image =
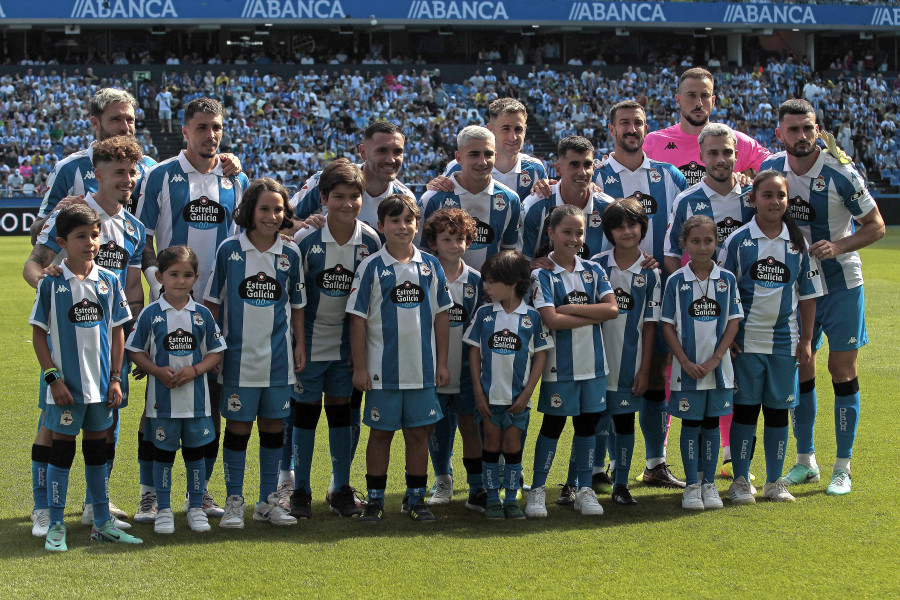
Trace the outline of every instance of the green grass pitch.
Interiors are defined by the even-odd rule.
[[[853,469],[853,493],[844,498],[828,497],[824,492],[834,455],[833,395],[826,369],[827,351],[819,352],[819,415],[816,431],[817,454],[824,481],[793,489],[798,501],[790,506],[768,503],[693,514],[680,509],[680,493],[634,486],[637,507],[622,508],[601,496],[606,515],[589,519],[555,504],[558,487],[548,492],[549,519],[510,523],[488,522],[464,509],[464,477],[460,477],[452,505],[437,509],[434,524],[415,524],[398,513],[403,486],[403,439],[394,442],[385,521],[374,526],[328,514],[323,500],[330,473],[325,422],[321,419],[313,476],[315,518],[284,530],[248,520],[246,530],[226,531],[216,526],[207,535],[190,532],[176,500],[176,534],[157,537],[150,526],[138,525],[131,531],[144,538],[144,545],[124,548],[89,543],[89,530],[78,522],[84,490],[82,459],[77,457],[72,473],[67,514],[70,552],[51,556],[30,533],[30,450],[38,414],[35,401],[38,373],[27,321],[34,295],[19,275],[29,249],[27,238],[0,238],[0,477],[0,597],[16,598],[245,597],[476,597],[517,595],[717,598],[728,597],[896,597],[900,517],[893,489],[900,429],[896,409],[898,374],[894,343],[898,330],[900,230],[892,228],[884,240],[863,252],[871,343],[860,352],[859,367],[863,401]],[[122,415],[122,434],[110,486],[113,502],[133,513],[138,502],[136,436],[141,403],[134,402]],[[548,483],[564,482],[571,428],[567,427]],[[249,505],[256,497],[256,434],[249,452],[246,488]],[[351,478],[358,487],[364,487],[365,430]],[[672,428],[669,456],[674,472],[682,474],[676,422]],[[210,487],[217,500],[225,500],[221,468],[218,464]],[[185,489],[178,458],[172,490]],[[534,436],[526,449],[526,480],[530,478]],[[761,450],[754,459],[753,470],[762,479],[764,467]],[[643,442],[638,433],[634,464],[643,463]],[[464,472],[458,440],[454,471]],[[137,383],[133,398],[142,398],[143,384]],[[787,468],[792,464],[795,449],[791,439]],[[531,431],[536,432],[541,418],[536,412]],[[719,489],[724,495],[728,482],[720,479]]]

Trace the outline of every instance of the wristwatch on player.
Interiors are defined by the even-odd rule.
[[[61,380],[61,376],[60,376],[57,368],[51,368],[44,371],[43,375],[44,381],[46,385],[50,386],[57,382]]]

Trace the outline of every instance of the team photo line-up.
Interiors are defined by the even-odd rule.
[[[223,133],[223,107],[216,99],[196,98],[186,105],[182,130],[187,148],[159,164],[143,155],[135,134],[134,97],[119,89],[103,88],[90,99],[90,120],[97,141],[56,164],[33,231],[34,247],[22,275],[38,291],[30,319],[40,368],[40,424],[32,448],[33,532],[52,551],[66,550],[65,494],[80,432],[87,484],[81,523],[92,525],[91,540],[137,544],[126,513],[109,502],[108,489],[119,433],[118,411],[129,403],[129,373],[147,381],[138,441],[140,504],[132,519],[166,535],[175,531],[170,482],[179,447],[187,470],[186,519],[191,531],[209,531],[211,516],[224,528],[244,528],[246,455],[254,420],[259,434],[259,492],[252,519],[284,527],[312,517],[311,467],[317,426],[324,405],[332,470],[325,500],[333,513],[371,523],[383,519],[391,443],[396,431],[404,433],[406,490],[401,510],[415,521],[434,521],[433,507],[450,503],[455,489],[450,457],[459,430],[467,485],[465,507],[490,519],[547,518],[546,481],[568,416],[574,427],[567,480],[557,501],[585,515],[603,515],[598,491],[620,506],[635,505],[628,483],[635,441],[635,413],[645,441],[644,484],[681,490],[685,510],[722,508],[715,475],[733,478],[726,496],[735,504],[796,500],[787,488],[821,479],[814,448],[816,352],[828,336],[837,450],[827,494],[851,493],[850,463],[860,407],[856,352],[867,342],[859,249],[880,240],[886,230],[880,212],[850,160],[818,126],[813,105],[796,98],[779,106],[777,136],[785,151],[772,155],[749,136],[708,120],[716,101],[711,73],[696,67],[682,73],[676,97],[682,119],[672,127],[649,133],[642,104],[629,99],[612,106],[607,119],[615,149],[601,158],[586,138],[572,135],[559,141],[555,180],[548,180],[542,162],[523,153],[527,108],[518,100],[503,97],[489,104],[487,126],[468,125],[458,133],[454,159],[418,199],[399,180],[406,140],[396,124],[372,122],[358,147],[362,165],[336,158],[293,195],[269,177],[249,181],[235,155],[217,153]],[[350,483],[362,422],[368,426],[365,500]],[[765,482],[759,494],[750,471],[760,410],[764,417]],[[665,462],[669,422],[681,418],[682,481]],[[221,508],[207,490],[221,448],[226,500]],[[533,443],[525,444],[534,390],[542,421]],[[797,462],[783,474],[790,424],[796,439]],[[525,446],[534,451],[530,487],[521,470]],[[673,164],[687,165],[694,185]],[[429,454],[436,477],[428,488]],[[145,307],[142,274],[151,295]]]

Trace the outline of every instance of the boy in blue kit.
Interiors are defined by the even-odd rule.
[[[484,516],[489,519],[524,519],[525,515],[516,499],[522,468],[522,436],[528,425],[531,404],[530,400],[546,361],[546,351],[554,346],[549,331],[544,327],[539,312],[526,305],[522,299],[528,294],[530,286],[529,261],[522,253],[511,250],[505,250],[488,258],[483,267],[485,289],[493,303],[479,308],[463,340],[471,346],[470,355],[471,373],[477,411],[476,419],[484,427],[484,447],[482,458],[487,501]],[[505,459],[505,503],[501,506],[499,494],[499,460],[501,449]]]
[[[141,544],[141,539],[126,534],[115,526],[109,512],[106,432],[112,425],[114,409],[122,403],[121,367],[124,349],[122,325],[132,318],[122,288],[116,275],[93,262],[100,248],[100,218],[97,212],[85,205],[75,205],[62,210],[57,217],[57,243],[67,254],[60,275],[43,277],[38,284],[37,296],[30,320],[33,327],[33,346],[47,386],[45,424],[53,433],[47,476],[47,486],[51,525],[46,537],[45,549],[52,551],[67,551],[65,526],[63,521],[69,473],[75,454],[75,440],[79,430],[84,432],[82,447],[85,463],[85,478],[93,506],[94,521],[90,540]]]
[[[386,198],[378,207],[379,230],[385,237],[384,247],[361,263],[355,276],[347,306],[350,317],[350,335],[354,387],[366,392],[364,422],[371,429],[366,453],[368,502],[362,521],[375,522],[382,520],[391,442],[395,432],[402,428],[406,446],[408,513],[414,521],[433,521],[434,517],[425,504],[430,427],[442,417],[435,388],[448,385],[449,311],[453,305],[443,271],[437,258],[421,252],[413,245],[420,211],[411,198],[396,194]]]
[[[174,534],[174,519],[171,507],[171,479],[175,454],[180,445],[187,472],[189,504],[187,519],[191,529],[200,532],[209,531],[210,527],[203,506],[205,474],[204,448],[214,437],[208,385],[205,373],[212,371],[221,361],[225,345],[215,321],[207,308],[194,302],[189,294],[197,277],[198,259],[195,253],[186,246],[172,246],[159,253],[157,278],[164,290],[159,299],[142,311],[126,345],[133,362],[149,376],[145,407],[146,429],[154,441],[154,482],[157,498],[158,510],[154,523],[154,532],[164,534]]]
[[[323,404],[327,420],[334,490],[329,503],[333,512],[349,518],[361,514],[350,481],[352,454],[352,420],[350,400],[353,389],[350,361],[349,328],[346,309],[354,275],[362,261],[381,247],[377,232],[357,218],[361,210],[366,183],[362,170],[345,159],[338,159],[327,165],[317,181],[322,205],[327,210],[323,228],[306,227],[297,232],[295,239],[301,254],[307,293],[305,320],[307,366],[299,377],[291,398],[295,401],[292,434],[295,487],[289,503],[291,516],[307,519],[312,517],[310,477],[316,430]]]
[[[283,443],[283,419],[290,413],[290,390],[296,380],[295,373],[304,369],[306,358],[304,336],[305,285],[299,248],[291,241],[284,241],[278,230],[290,227],[292,213],[285,188],[271,178],[261,178],[251,184],[234,215],[235,222],[245,232],[227,239],[219,246],[205,295],[207,307],[222,325],[227,344],[219,380],[223,384],[222,411],[227,421],[222,452],[228,498],[220,526],[226,528],[243,528],[245,507],[243,492],[246,451],[254,420],[258,424],[260,443],[259,457],[260,473],[259,499],[252,518],[279,526],[296,524],[296,520],[279,504],[276,490]]]
[[[483,512],[487,497],[482,484],[481,436],[474,418],[475,406],[468,357],[469,352],[464,347],[463,336],[482,300],[483,287],[480,273],[466,264],[462,258],[477,234],[477,221],[463,210],[456,208],[444,208],[433,213],[423,227],[423,241],[437,257],[444,271],[453,305],[450,311],[450,341],[448,355],[450,382],[437,390],[443,418],[435,424],[434,432],[429,441],[429,448],[436,478],[434,495],[427,501],[430,506],[448,504],[453,492],[451,461],[457,425],[463,441],[463,463],[466,470],[469,493],[466,508],[478,512]]]

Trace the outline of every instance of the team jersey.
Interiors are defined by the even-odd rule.
[[[711,358],[724,333],[728,321],[744,317],[734,275],[730,272],[714,264],[709,277],[703,282],[699,281],[688,264],[671,275],[666,283],[660,320],[674,325],[680,343],[688,359],[692,362],[700,364]],[[677,358],[673,358],[670,388],[676,391],[688,391],[718,389],[732,389],[734,385],[734,375],[730,352],[726,352],[716,369],[699,380],[694,379],[683,370]]]
[[[545,382],[586,380],[604,376],[608,373],[602,330],[600,324],[569,329],[553,330],[554,348],[549,351],[542,378]],[[575,257],[575,268],[571,273],[557,264],[553,270],[536,269],[531,274],[533,306],[537,309],[547,306],[560,306],[568,304],[595,304],[613,292],[609,285],[606,273],[598,264]]]
[[[723,268],[733,273],[737,281],[745,319],[741,322],[736,341],[744,352],[795,356],[800,331],[796,313],[799,301],[822,296],[818,262],[792,244],[786,224],[775,239],[770,239],[759,229],[755,217],[729,237],[719,255],[719,261]]]
[[[400,263],[383,248],[359,264],[347,304],[347,312],[366,319],[366,365],[374,389],[423,389],[435,387],[436,354],[434,332],[434,319],[437,314],[450,309],[453,305],[442,268],[435,257],[415,249],[413,258],[406,264]]]
[[[854,233],[853,218],[863,217],[876,208],[875,202],[857,171],[850,165],[845,165],[826,152],[820,151],[817,160],[805,175],[797,175],[792,170],[784,151],[773,156],[762,165],[764,169],[771,168],[783,173],[787,179],[789,199],[788,211],[797,223],[810,245],[820,240],[837,241]],[[822,282],[824,293],[854,288],[863,284],[861,261],[857,251],[852,251],[821,261]]]
[[[64,261],[61,276],[44,276],[38,283],[36,299],[29,322],[47,331],[53,364],[58,370],[75,403],[80,404],[106,402],[111,368],[111,336],[113,328],[122,325],[132,318],[121,284],[115,274],[95,264],[83,280],[71,272]],[[45,400],[48,405],[55,403],[48,385]]]
[[[319,213],[327,214],[327,209],[323,209],[319,187],[319,178],[323,172],[319,171],[309,178],[300,190],[291,197],[290,204],[294,208],[296,219],[307,219],[310,215]],[[363,194],[361,210],[357,218],[377,231],[377,209],[383,199],[392,194],[401,194],[416,200],[415,195],[403,184],[395,180],[390,183],[387,188],[381,195],[373,197],[365,190]],[[364,165],[360,164],[356,166],[362,170]],[[416,201],[421,211],[423,205]]]
[[[193,288],[193,298],[202,298],[207,286],[207,281],[215,259],[216,250],[224,240],[237,232],[233,223],[233,213],[250,182],[243,173],[229,177],[223,176],[221,161],[209,174],[201,174],[192,166],[183,151],[178,155],[161,163],[149,172],[143,182],[137,215],[146,228],[147,235],[154,235],[157,252],[175,245],[188,245],[197,255],[199,260],[198,277]]]
[[[84,199],[87,205],[100,215],[100,250],[94,261],[97,265],[116,273],[123,290],[126,286],[128,268],[141,268],[142,255],[145,244],[145,230],[143,224],[123,207],[114,215],[107,214],[89,192]],[[64,253],[56,241],[57,235],[56,220],[59,213],[55,212],[47,219],[35,243],[45,246],[59,255]]]
[[[523,209],[524,216],[521,236],[523,254],[531,260],[547,241],[546,231],[548,224],[548,217],[555,208],[564,204],[559,190],[560,182],[551,187],[551,196],[545,199],[534,193],[526,198]],[[591,200],[584,210],[586,221],[584,243],[578,255],[586,259],[602,250],[607,245],[602,226],[602,214],[614,199],[601,191],[593,190]]]
[[[304,316],[307,361],[332,361],[350,358],[348,321],[346,311],[347,302],[355,273],[362,260],[378,251],[382,247],[377,234],[370,226],[357,219],[353,234],[346,244],[341,245],[336,242],[330,231],[328,222],[320,229],[307,227],[297,232],[294,239],[300,251],[305,279],[305,289],[307,300]]]
[[[220,305],[219,318],[227,343],[219,379],[220,383],[243,387],[269,387],[295,384],[291,321],[291,310],[303,308],[306,304],[304,274],[299,250],[295,244],[278,236],[272,247],[262,253],[256,249],[245,232],[225,240],[219,247],[215,256],[214,270],[209,281],[204,299]]]
[[[693,215],[702,215],[710,217],[716,223],[717,247],[720,251],[727,237],[750,220],[755,213],[755,208],[749,203],[751,186],[742,187],[737,183],[726,196],[722,196],[710,188],[704,180],[677,195],[668,229],[665,255],[680,258],[684,255],[681,240],[683,223]]]
[[[81,195],[97,192],[97,184],[94,172],[93,159],[93,145],[85,149],[72,153],[56,164],[47,182],[48,188],[38,212],[38,218],[45,218],[52,213],[59,202],[65,197],[71,195]],[[138,177],[136,186],[132,194],[127,209],[134,214],[140,193],[142,181],[149,170],[157,164],[151,157],[143,156],[137,165]]]
[[[463,260],[470,266],[479,271],[486,259],[502,249],[514,249],[518,246],[521,215],[521,203],[518,196],[508,187],[494,180],[481,192],[474,194],[467,191],[460,185],[456,175],[451,173],[450,177],[455,187],[453,192],[434,190],[426,192],[421,198],[424,208],[423,224],[437,209],[450,207],[461,208],[470,214],[477,222],[477,230],[475,238],[464,254]]]
[[[190,367],[202,361],[207,354],[225,351],[225,342],[209,310],[192,299],[180,310],[174,308],[161,296],[141,312],[134,329],[126,343],[126,350],[146,353],[157,366],[170,368],[176,372],[185,367]],[[207,376],[196,376],[192,382],[173,389],[168,388],[152,375],[148,375],[145,415],[152,418],[191,418],[211,415]]]
[[[552,336],[543,323],[539,312],[522,301],[512,313],[507,313],[498,301],[479,308],[465,334],[464,342],[481,350],[480,383],[491,405],[512,405],[523,390],[531,372],[532,357],[535,353],[548,350],[554,346]],[[530,399],[527,406],[532,407]]]
[[[450,372],[450,379],[448,385],[437,389],[438,393],[451,394],[456,394],[460,392],[460,381],[471,381],[469,358],[469,353],[464,346],[464,334],[471,323],[477,309],[482,301],[483,287],[480,273],[467,265],[463,264],[463,270],[459,277],[452,282],[448,282],[448,289],[453,305],[450,309],[450,337],[448,357],[448,368]]]
[[[515,191],[521,202],[530,195],[534,183],[547,177],[544,167],[541,161],[526,154],[519,152],[516,164],[509,172],[504,173],[493,167],[492,178]],[[456,160],[452,160],[447,166],[443,175],[449,178],[452,173],[460,171],[461,167]]]
[[[613,255],[613,249],[592,258],[606,272],[618,306],[618,317],[602,323],[602,328],[608,366],[607,389],[611,391],[630,391],[636,374],[641,366],[643,341],[643,326],[645,322],[658,322],[661,303],[661,281],[657,269],[641,269],[642,257],[625,270],[619,268]],[[662,335],[658,329],[655,335]]]
[[[676,196],[688,187],[685,177],[674,165],[649,159],[644,153],[644,159],[638,170],[632,171],[619,163],[613,154],[606,161],[595,166],[593,182],[612,198],[625,198],[632,195],[643,205],[649,220],[647,233],[640,246],[642,251],[653,256],[661,265],[665,250],[665,234]]]
[[[645,138],[642,149],[651,159],[676,165],[691,186],[699,183],[705,174],[705,167],[700,158],[699,136],[686,133],[682,130],[680,124],[676,123],[670,127],[649,133]],[[737,140],[736,149],[737,153],[735,171],[742,172],[751,169],[759,172],[761,163],[770,156],[769,152],[755,140],[744,133],[734,130]]]

